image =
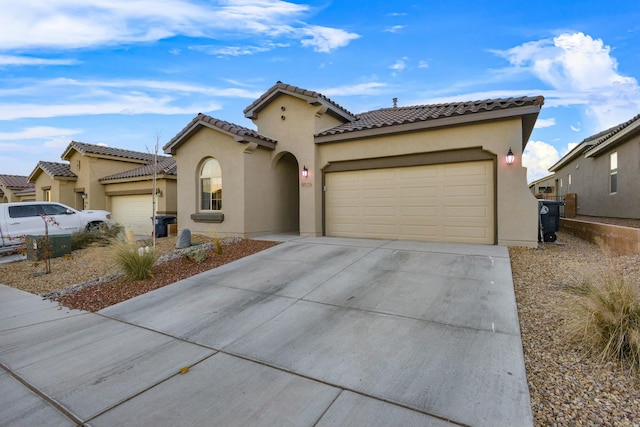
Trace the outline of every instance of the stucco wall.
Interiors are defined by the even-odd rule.
[[[580,155],[555,173],[558,186],[561,178],[563,186],[559,188],[561,196],[571,193],[577,193],[577,214],[581,215],[626,218],[640,218],[640,194],[638,190],[638,180],[640,176],[640,136],[639,136],[604,153],[597,157],[585,157]],[[610,155],[613,151],[618,153],[618,184],[617,193],[610,194]],[[571,184],[569,184],[569,175],[571,175]]]
[[[107,209],[107,198],[104,187],[98,180],[106,176],[133,169],[145,164],[141,162],[129,162],[125,159],[113,160],[85,156],[77,151],[73,151],[69,159],[70,167],[71,171],[77,175],[77,180],[75,184],[75,188],[84,188],[87,197],[84,201],[84,209]]]
[[[497,156],[497,223],[498,245],[537,246],[537,201],[528,189],[526,179],[526,168],[522,167],[521,161],[522,131],[520,118],[485,123],[437,129],[419,132],[342,142],[320,144],[319,149],[318,164],[323,167],[332,162],[338,161],[401,155],[405,154],[422,153],[478,147]],[[506,165],[505,157],[510,146],[517,159],[513,165]],[[312,213],[321,218],[321,208]],[[319,187],[317,193],[322,194]]]
[[[75,180],[63,179],[55,179],[51,177],[46,173],[39,173],[34,183],[35,187],[35,199],[38,201],[44,201],[44,189],[42,188],[50,187],[51,197],[51,201],[61,203],[71,207],[75,207],[74,204],[75,199],[74,188],[76,183]]]
[[[275,149],[271,154],[272,159],[278,158],[283,152],[289,152],[295,157],[298,163],[299,171],[306,166],[309,171],[309,177],[300,180],[300,236],[318,236],[322,234],[322,175],[318,172],[322,166],[318,158],[318,148],[314,141],[314,135],[317,129],[326,129],[337,125],[342,122],[326,114],[323,106],[314,106],[301,99],[286,95],[281,95],[262,110],[254,121],[260,133],[278,141]]]
[[[230,235],[245,236],[245,199],[240,195],[244,194],[245,186],[245,156],[252,156],[256,154],[243,154],[248,145],[237,142],[230,136],[208,128],[203,128],[194,135],[177,150],[174,156],[180,174],[177,186],[178,224],[179,230],[187,228],[193,233],[224,236]],[[224,215],[224,221],[220,223],[202,222],[197,222],[191,219],[191,215],[199,212],[199,176],[200,168],[204,160],[211,157],[215,158],[220,164],[222,175],[222,211]],[[257,185],[264,185],[264,181],[256,181]]]

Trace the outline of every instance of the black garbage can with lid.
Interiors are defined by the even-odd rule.
[[[559,231],[560,221],[560,206],[564,206],[564,202],[549,200],[538,200],[539,208],[539,232],[538,241],[551,242],[555,242],[557,238],[555,233]]]
[[[176,216],[172,215],[156,215],[155,220],[155,224],[154,229],[155,237],[167,237],[168,233],[168,225],[176,223]]]

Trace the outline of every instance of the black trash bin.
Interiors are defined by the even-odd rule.
[[[170,215],[156,215],[154,231],[156,237],[167,237],[168,233],[168,225],[176,223],[176,216]]]
[[[548,200],[539,200],[539,232],[538,241],[551,242],[555,242],[557,238],[555,233],[559,230],[560,222],[560,206],[564,206],[564,202]]]

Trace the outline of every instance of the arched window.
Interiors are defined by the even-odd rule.
[[[213,210],[215,211],[222,210],[222,187],[221,170],[219,162],[214,159],[208,159],[202,166],[200,173],[200,210]]]

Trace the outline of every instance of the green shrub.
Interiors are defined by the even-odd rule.
[[[578,295],[577,301],[569,306],[570,316],[567,322],[568,332],[572,341],[577,343],[589,353],[594,355],[602,362],[617,360],[629,365],[640,372],[640,284],[636,284],[627,279],[620,273],[610,266],[603,274],[584,280],[574,289]]]
[[[101,246],[107,246],[111,243],[113,239],[123,234],[124,230],[123,226],[119,224],[112,224],[112,225],[86,230],[76,232],[71,234],[71,246],[72,250],[76,250],[85,248],[93,244],[97,244]]]
[[[200,263],[204,262],[207,258],[207,252],[204,248],[200,247],[197,248],[193,250],[191,250],[185,254],[185,258],[192,262],[199,263]]]
[[[126,243],[119,242],[114,245],[114,258],[117,264],[123,272],[126,278],[131,281],[144,280],[151,276],[153,266],[156,260],[155,252],[150,247],[136,247]]]

